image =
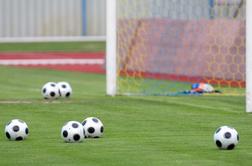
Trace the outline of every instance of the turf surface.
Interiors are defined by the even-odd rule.
[[[38,43],[34,42],[36,43],[0,43],[0,52],[53,52],[97,52],[104,51],[105,49],[105,42],[51,42],[47,43],[47,42]]]
[[[77,166],[142,166],[187,165],[220,165],[225,166],[250,165],[252,161],[252,141],[251,114],[245,113],[245,96],[206,96],[194,97],[190,96],[176,97],[159,96],[149,97],[131,97],[121,96],[113,97],[105,96],[105,75],[100,75],[70,72],[53,71],[44,69],[29,69],[9,67],[0,67],[0,127],[2,131],[0,137],[0,154],[1,158],[0,165],[9,166],[17,165],[24,166],[30,165],[43,166],[47,165],[62,166],[66,165]],[[60,136],[60,129],[66,121],[73,120],[81,121],[88,116],[98,116],[104,124],[105,128],[104,136],[99,139],[87,139],[81,143],[74,144],[64,143]],[[40,91],[43,84],[48,81],[68,81],[72,86],[74,94],[70,100],[57,100],[53,102],[47,102],[43,100]],[[218,150],[213,143],[213,134],[216,128],[222,125],[229,125],[235,127],[240,135],[240,141],[236,149],[230,151]],[[31,133],[26,141],[19,142],[8,141],[4,133],[4,125],[13,118],[20,118],[27,122]]]

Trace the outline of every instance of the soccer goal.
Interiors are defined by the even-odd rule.
[[[248,10],[252,2],[247,0],[144,0],[107,0],[107,57],[106,61],[107,69],[107,95],[181,95],[183,91],[190,89],[191,84],[197,82],[204,82],[213,85],[216,89],[220,89],[225,95],[243,95],[251,93],[248,84],[251,80],[249,75],[244,73],[251,71],[251,65],[247,65],[251,61],[249,56],[250,50],[249,46],[251,36],[249,41],[250,32],[245,28],[249,29],[252,15],[252,10]]]

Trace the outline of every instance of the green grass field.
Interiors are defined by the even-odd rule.
[[[44,69],[22,69],[10,67],[0,67],[0,103],[0,126],[2,130],[0,140],[0,152],[1,160],[0,165],[42,165],[108,165],[112,166],[129,165],[153,165],[157,166],[166,165],[246,165],[252,164],[252,142],[251,115],[245,112],[245,98],[240,96],[167,97],[125,97],[121,96],[115,97],[105,96],[105,76],[70,72],[52,71]],[[97,116],[102,120],[105,126],[104,136],[100,139],[88,139],[81,143],[76,144],[64,143],[60,136],[61,127],[66,121],[73,120],[81,121],[88,116]],[[70,100],[59,100],[50,103],[43,100],[39,90],[46,81],[69,81],[73,88],[74,94]],[[216,128],[226,124],[235,127],[240,134],[240,141],[236,149],[231,151],[218,150],[213,143],[213,134]],[[16,142],[8,141],[4,133],[5,123],[14,118],[19,118],[25,120],[29,126],[30,132],[28,139],[22,142]]]
[[[0,130],[0,165],[7,166],[17,165],[22,166],[34,165],[39,166],[136,166],[174,166],[178,165],[223,166],[252,165],[252,141],[251,114],[245,113],[245,96],[180,96],[176,97],[160,96],[122,96],[110,97],[105,95],[105,76],[101,75],[40,69],[8,67],[0,67]],[[64,143],[60,136],[61,128],[66,121],[73,120],[81,121],[88,116],[95,116],[101,119],[105,127],[105,133],[101,139],[87,139],[81,143]],[[48,102],[43,99],[40,93],[43,84],[49,81],[68,81],[72,86],[74,94],[70,100],[59,99],[53,102]],[[218,150],[213,141],[213,134],[220,125],[229,125],[235,127],[240,135],[240,141],[237,147],[232,151]],[[5,137],[4,128],[6,123],[15,118],[23,119],[28,124],[30,131],[28,139],[20,142],[10,141]],[[10,51],[0,45],[0,50]]]
[[[58,42],[48,43],[44,42],[40,43],[39,42],[37,43],[0,43],[0,52],[42,52],[47,51],[60,52],[64,51],[65,52],[80,52],[84,51],[87,52],[91,52],[104,51],[105,49],[105,42]]]

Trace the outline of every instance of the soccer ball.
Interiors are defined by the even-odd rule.
[[[59,89],[60,95],[61,97],[68,98],[72,95],[72,89],[69,83],[67,82],[58,82],[57,85]]]
[[[45,100],[46,99],[55,99],[59,97],[59,89],[56,83],[52,82],[49,82],[45,84],[42,88],[41,92]]]
[[[14,140],[19,141],[23,140],[28,136],[29,130],[27,124],[23,121],[19,119],[14,119],[7,123],[7,125],[5,127],[5,131],[6,137],[10,140]]]
[[[98,118],[94,117],[89,117],[84,120],[83,120],[82,124],[85,131],[87,137],[96,138],[97,138],[101,137],[104,131],[104,127],[103,124]]]
[[[74,143],[75,142],[79,142],[83,141],[83,140],[85,137],[85,132],[83,128],[82,124],[76,121],[70,121],[68,122],[62,127],[61,134],[62,139],[66,142]]]
[[[239,141],[239,137],[238,133],[234,128],[227,126],[221,126],[215,131],[214,136],[214,141],[218,148],[221,149],[225,149],[230,150],[234,149],[236,145],[237,145]]]

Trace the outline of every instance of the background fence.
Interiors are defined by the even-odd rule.
[[[84,38],[88,36],[94,36],[101,37],[105,39],[106,7],[106,0],[0,0],[0,41],[8,41],[12,39],[17,39],[33,38],[31,39],[40,38],[60,38],[58,39],[67,38]]]

